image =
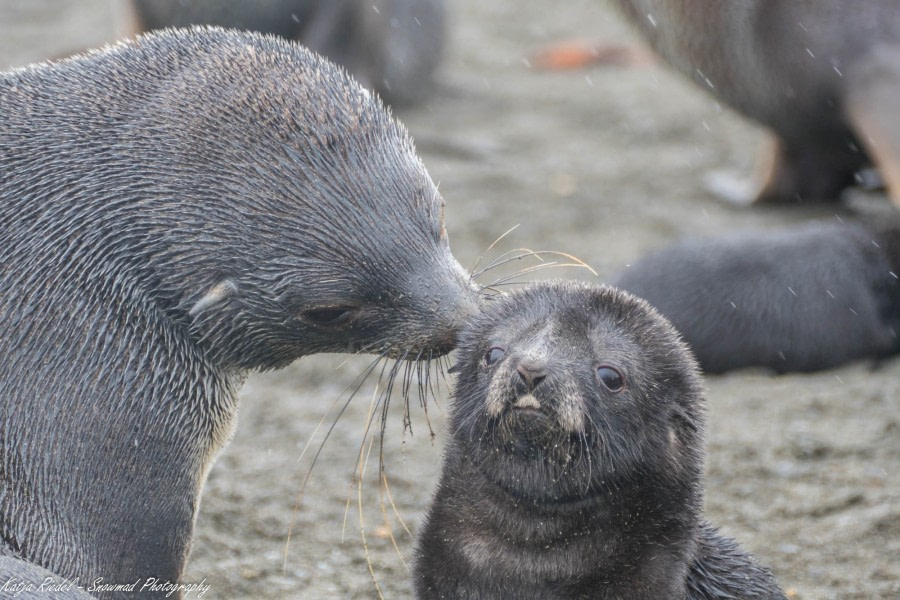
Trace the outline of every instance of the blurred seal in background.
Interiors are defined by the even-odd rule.
[[[702,88],[772,131],[773,139],[760,164],[760,182],[754,195],[731,200],[779,203],[838,200],[844,189],[855,184],[861,170],[876,166],[894,204],[900,205],[900,72],[900,4],[894,0],[869,0],[853,3],[842,0],[732,0],[712,2],[701,0],[618,0],[624,12],[659,55]]]
[[[710,239],[689,240],[661,249],[629,266],[611,283],[647,300],[675,325],[695,354],[703,370],[712,374],[749,366],[767,367],[778,372],[824,370],[855,359],[884,357],[900,352],[900,225],[834,221],[813,223],[780,231],[738,233]]]
[[[259,0],[245,1],[199,0],[132,0],[135,32],[172,27],[184,27],[194,25],[211,25],[272,34],[297,41],[344,67],[365,86],[378,92],[384,100],[393,105],[407,105],[422,102],[432,90],[434,73],[442,58],[446,36],[444,0]]]

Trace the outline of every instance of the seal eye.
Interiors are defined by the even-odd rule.
[[[357,307],[347,306],[336,306],[334,307],[324,307],[303,311],[302,315],[303,319],[314,325],[329,327],[333,327],[346,324],[354,318],[358,312]]]
[[[597,368],[597,376],[601,383],[609,390],[614,393],[621,392],[625,386],[625,381],[623,376],[619,370],[608,365],[602,365]]]
[[[489,366],[494,364],[502,359],[505,354],[505,349],[498,347],[492,347],[486,352],[484,356],[484,360],[485,364]]]

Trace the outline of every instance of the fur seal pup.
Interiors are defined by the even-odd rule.
[[[434,73],[442,58],[445,39],[445,0],[257,0],[253,2],[224,2],[217,0],[132,0],[137,31],[196,25],[211,25],[270,33],[297,41],[343,66],[365,86],[375,90],[388,102],[395,105],[413,104],[422,101],[432,89]]]
[[[366,352],[416,360],[450,351],[458,328],[477,307],[477,291],[451,253],[443,221],[443,202],[405,131],[373,96],[329,62],[295,44],[272,37],[216,29],[169,30],[53,64],[32,66],[0,74],[0,319],[0,552],[72,580],[126,583],[150,577],[177,583],[185,563],[201,489],[214,457],[232,435],[237,410],[235,393],[246,370],[280,368],[305,355],[321,352]]]
[[[717,373],[748,366],[768,367],[778,372],[822,370],[865,357],[883,357],[900,351],[900,227],[875,227],[859,222],[820,222],[776,232],[750,232],[705,240],[688,240],[663,249],[628,267],[611,283],[645,299],[669,319],[692,349],[704,372]]]
[[[619,599],[784,599],[771,574],[702,519],[704,406],[696,363],[674,329],[645,302],[618,289],[571,283],[550,283],[521,290],[488,306],[462,332],[455,371],[457,376],[441,479],[417,541],[414,581],[418,598]]]
[[[900,93],[900,4],[893,0],[872,0],[853,6],[841,0],[740,0],[712,3],[700,0],[618,0],[625,13],[658,54],[679,71],[735,109],[771,129],[775,140],[762,169],[764,182],[755,197],[756,202],[836,201],[844,188],[854,185],[857,172],[872,164],[877,166],[894,203],[900,205],[900,121],[896,118]]]

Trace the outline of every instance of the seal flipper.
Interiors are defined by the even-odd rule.
[[[722,600],[738,598],[749,600],[785,600],[786,597],[777,584],[770,570],[757,564],[735,541],[720,534],[716,528],[708,523],[703,522],[698,533],[696,557],[689,569],[687,578],[688,600]]]
[[[729,173],[714,171],[704,176],[703,181],[705,188],[719,198],[735,206],[745,206],[759,204],[786,204],[804,202],[831,202],[840,200],[842,190],[857,183],[857,171],[863,166],[861,154],[849,147],[853,136],[847,136],[847,149],[836,152],[834,143],[827,144],[820,141],[795,140],[789,143],[772,131],[760,145],[755,161],[754,173],[745,179],[733,176]]]
[[[855,184],[856,173],[862,165],[862,155],[851,148],[852,136],[848,136],[846,147],[836,152],[835,147],[842,144],[827,143],[818,139],[799,142],[788,142],[782,138],[773,136],[772,140],[767,146],[768,158],[759,162],[763,183],[754,202],[762,204],[770,203],[827,202],[840,200],[841,191]]]
[[[900,44],[879,46],[865,59],[861,60],[854,72],[854,80],[849,88],[845,109],[848,117],[856,130],[861,142],[878,167],[891,199],[895,206],[900,207],[900,122],[897,118],[898,99],[900,95]]]

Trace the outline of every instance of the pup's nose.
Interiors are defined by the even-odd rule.
[[[526,385],[529,392],[533,391],[547,376],[547,366],[544,361],[532,360],[523,360],[517,367],[517,371],[521,381]]]

